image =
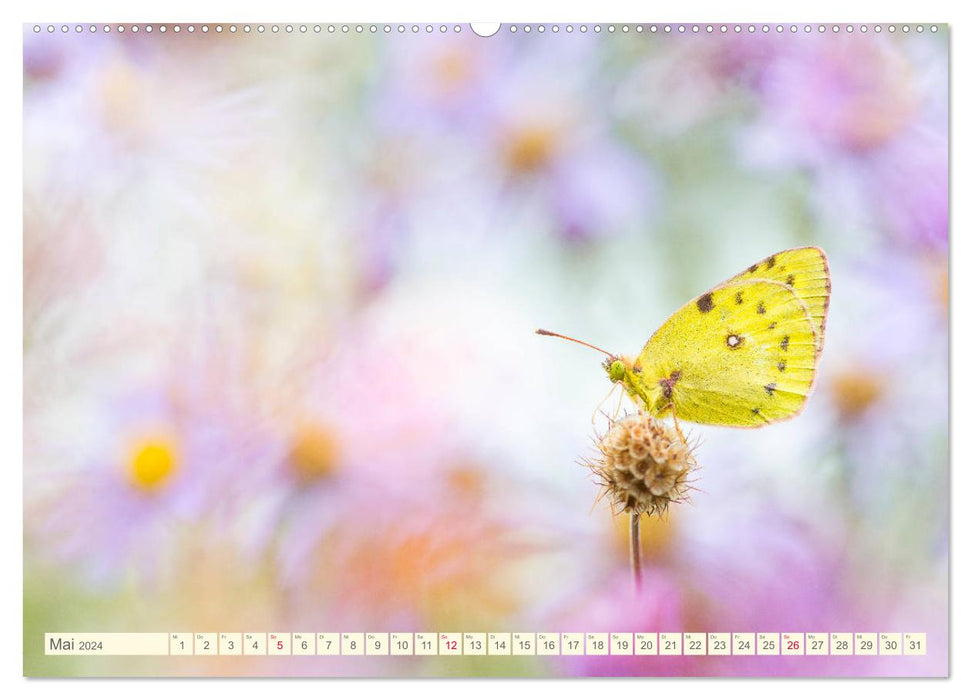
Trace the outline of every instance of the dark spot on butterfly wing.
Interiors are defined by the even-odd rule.
[[[764,388],[766,392],[769,396],[773,396],[776,389],[776,383],[770,383],[766,385],[765,384]]]
[[[668,378],[659,380],[658,383],[662,388],[663,397],[667,399],[672,399],[673,390],[674,386],[681,377],[681,370],[673,370]]]
[[[735,303],[740,306],[743,302],[743,295],[741,291],[737,291],[735,295]]]
[[[748,268],[747,271],[749,273],[753,273],[757,270],[758,266],[757,264],[754,264]]]
[[[744,343],[744,337],[739,335],[735,333],[730,333],[726,338],[726,344],[730,349],[734,350],[740,348]]]
[[[768,330],[772,330],[777,326],[777,322],[775,321],[772,321],[768,327]]]
[[[775,266],[776,260],[775,256],[773,255],[766,259],[766,270],[771,269]]]
[[[708,313],[714,306],[712,293],[708,292],[697,299],[696,305],[700,312],[704,313]]]
[[[763,315],[766,313],[766,308],[763,302],[761,300],[757,305],[756,309],[758,314]]]
[[[793,274],[789,274],[786,279],[786,284],[791,287],[794,285],[795,277]]]
[[[787,351],[790,339],[790,336],[786,335],[785,335],[780,343],[780,347],[783,351]]]
[[[785,372],[785,371],[787,364],[785,359],[779,361],[777,365],[778,370],[781,372]]]

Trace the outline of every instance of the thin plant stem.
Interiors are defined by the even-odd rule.
[[[640,538],[640,514],[631,509],[630,514],[630,561],[632,576],[633,587],[635,594],[639,594],[642,587],[642,572]]]

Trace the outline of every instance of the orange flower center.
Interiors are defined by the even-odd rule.
[[[450,93],[455,91],[472,78],[473,68],[469,56],[463,52],[457,51],[448,51],[439,56],[434,65],[434,72],[438,84],[444,93]]]
[[[337,471],[339,464],[339,444],[333,431],[325,426],[317,423],[308,423],[299,428],[293,438],[289,456],[289,463],[299,480],[306,482],[313,482],[332,475]]]
[[[870,372],[864,371],[848,371],[837,375],[833,380],[832,389],[835,404],[841,416],[845,419],[855,419],[859,417],[873,404],[880,398],[884,391],[884,384],[878,376]]]
[[[536,125],[520,129],[512,134],[506,149],[506,159],[509,166],[512,170],[520,172],[532,172],[546,165],[553,156],[556,145],[556,134],[554,129],[548,126]]]

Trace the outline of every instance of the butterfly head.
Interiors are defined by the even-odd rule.
[[[603,366],[607,373],[611,381],[615,383],[624,380],[626,376],[628,368],[627,364],[623,359],[614,357],[609,357],[604,361]]]

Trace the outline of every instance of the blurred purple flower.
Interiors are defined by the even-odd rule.
[[[550,219],[554,231],[566,241],[576,242],[631,229],[651,211],[657,185],[651,168],[633,148],[614,135],[606,103],[590,99],[597,55],[594,42],[578,38],[564,50],[541,41],[522,43],[504,37],[484,42],[473,35],[439,37],[424,44],[401,38],[392,45],[397,66],[389,72],[386,88],[374,103],[378,121],[399,145],[429,131],[435,134],[409,172],[421,172],[426,182],[434,171],[443,182],[460,178],[478,182],[485,175],[494,180],[500,200],[495,207],[515,210],[525,203],[538,204]]]
[[[272,449],[252,422],[242,421],[231,410],[184,401],[185,397],[158,386],[107,403],[98,433],[92,439],[91,454],[75,466],[67,464],[55,472],[32,472],[28,488],[27,536],[33,541],[32,550],[43,559],[77,566],[93,584],[112,585],[128,572],[140,579],[150,579],[163,572],[184,539],[204,523],[225,529],[240,512],[255,485],[250,478],[260,471],[260,462],[271,457]]]
[[[247,90],[227,89],[225,76],[216,71],[194,70],[197,55],[164,48],[170,45],[163,36],[102,34],[90,36],[47,34],[27,37],[25,53],[24,129],[25,179],[36,191],[55,193],[57,200],[77,198],[98,205],[103,217],[133,202],[162,211],[205,212],[201,197],[215,172],[228,167],[232,158],[248,148],[255,122],[262,116]]]
[[[378,125],[384,130],[404,137],[413,132],[437,134],[452,129],[462,130],[473,129],[489,118],[492,96],[502,81],[511,59],[510,44],[501,37],[486,42],[469,33],[454,34],[448,33],[421,37],[393,36],[385,43],[382,62],[386,69],[382,77],[381,89],[375,93],[375,112]]]
[[[743,157],[752,164],[772,168],[806,167],[817,177],[817,205],[826,210],[872,220],[892,237],[920,246],[946,250],[948,210],[947,111],[941,105],[947,101],[947,66],[945,53],[926,49],[924,37],[893,38],[879,35],[811,34],[790,37],[773,55],[756,80],[761,112],[756,123],[741,138]],[[846,211],[848,206],[862,207],[863,212]]]
[[[843,286],[856,303],[832,314],[833,344],[826,349],[835,358],[821,378],[821,391],[832,407],[832,428],[841,456],[839,477],[848,521],[857,528],[860,539],[875,543],[884,556],[869,563],[867,575],[876,574],[876,581],[901,579],[947,556],[947,516],[939,507],[947,495],[948,385],[947,259],[936,253],[916,258],[911,253],[893,252],[852,261],[843,273]],[[866,325],[865,335],[856,331]]]

